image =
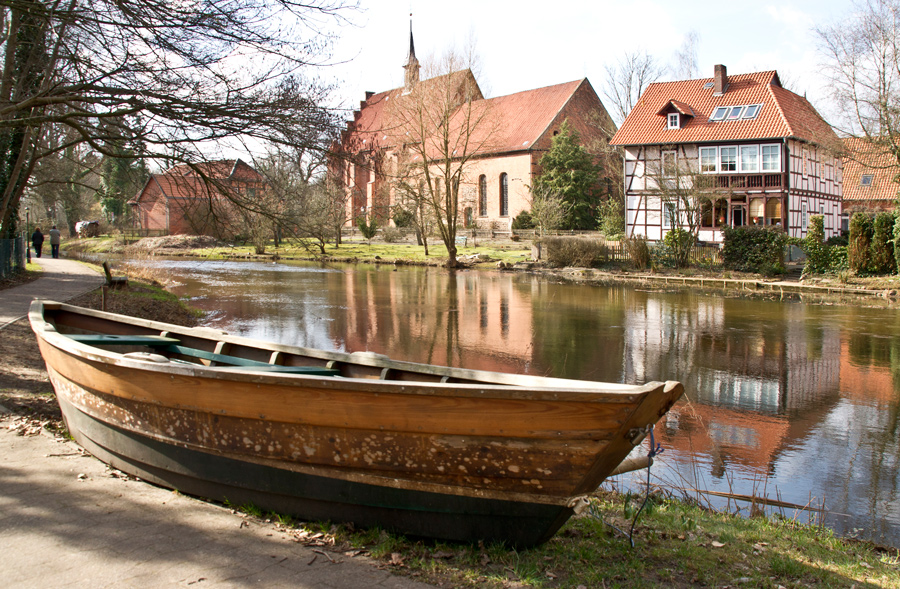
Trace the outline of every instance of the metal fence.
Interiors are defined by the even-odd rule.
[[[21,236],[13,239],[0,239],[0,279],[5,279],[25,269],[26,261],[25,237]]]

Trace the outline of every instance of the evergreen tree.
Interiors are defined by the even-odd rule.
[[[565,229],[586,230],[597,229],[597,208],[599,204],[599,169],[593,158],[581,144],[579,134],[575,131],[571,130],[566,119],[562,125],[558,134],[552,140],[550,149],[542,158],[540,162],[542,170],[540,175],[535,181],[534,189],[560,194],[565,202],[572,207],[561,227]]]

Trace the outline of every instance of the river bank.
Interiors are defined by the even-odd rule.
[[[552,267],[541,261],[532,261],[531,241],[499,238],[472,240],[458,250],[462,270],[495,270],[541,274],[549,279],[596,285],[635,284],[650,288],[666,288],[684,287],[722,292],[726,295],[785,299],[820,298],[825,302],[841,301],[883,305],[896,304],[900,291],[900,276],[837,276],[825,275],[801,276],[802,264],[793,264],[788,275],[770,276],[732,271],[717,267],[693,267],[680,269],[660,267],[649,270],[637,270],[624,263],[610,263],[600,268]],[[387,243],[381,240],[363,241],[346,240],[338,247],[327,245],[324,254],[294,241],[285,241],[261,254],[255,254],[250,246],[221,245],[210,238],[186,236],[168,236],[159,238],[147,238],[126,247],[115,237],[70,240],[64,247],[74,253],[122,255],[126,258],[165,257],[182,257],[211,260],[260,261],[307,261],[312,262],[444,267],[446,260],[446,249],[440,244],[430,244],[427,257],[422,247],[410,242]]]

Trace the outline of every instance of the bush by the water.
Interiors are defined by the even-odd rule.
[[[807,258],[804,268],[804,273],[809,274],[823,274],[832,271],[831,252],[832,248],[825,243],[824,236],[824,217],[821,215],[810,215],[807,235],[802,246]]]
[[[412,227],[414,223],[415,219],[414,213],[404,208],[397,207],[393,212],[392,218],[396,227],[403,228]]]
[[[608,249],[604,241],[576,236],[560,236],[556,237],[545,237],[540,240],[548,263],[553,266],[562,267],[589,267],[598,266],[608,261]]]
[[[848,256],[849,269],[857,274],[863,274],[868,272],[871,262],[871,245],[873,233],[873,224],[869,215],[858,211],[851,216],[849,231]]]
[[[781,274],[785,273],[784,258],[784,251],[787,241],[787,237],[780,229],[757,226],[743,226],[745,227],[724,228],[724,240],[722,252],[723,263],[726,268],[746,272],[753,272],[769,275]]]
[[[629,258],[637,270],[644,270],[650,267],[651,261],[651,252],[646,236],[640,235],[624,239],[624,243],[625,249]]]
[[[893,236],[894,216],[892,212],[881,211],[875,217],[873,223],[873,235],[871,245],[871,272],[878,274],[893,274],[896,267],[893,248]]]
[[[654,250],[658,262],[662,265],[673,266],[677,268],[687,267],[689,264],[691,251],[696,241],[695,235],[689,231],[681,228],[675,228],[668,231]]]

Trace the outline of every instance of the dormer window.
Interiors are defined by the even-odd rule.
[[[668,113],[668,124],[667,129],[680,129],[680,113]]]

